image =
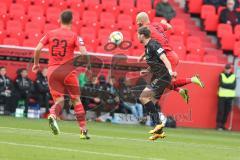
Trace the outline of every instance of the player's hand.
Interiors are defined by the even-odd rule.
[[[178,77],[177,76],[177,72],[170,72],[170,75],[174,78]]]
[[[37,73],[39,71],[40,67],[40,65],[36,65],[34,64],[32,68],[32,72]]]

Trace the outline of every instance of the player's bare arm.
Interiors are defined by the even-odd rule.
[[[170,62],[166,56],[166,54],[161,54],[160,58],[164,63],[169,72],[169,73],[171,76],[176,77],[177,75],[177,73],[172,71],[172,67]]]
[[[41,51],[44,46],[41,42],[37,45],[37,46],[34,51],[34,64],[32,68],[32,70],[35,74],[39,69],[40,67],[39,62]]]
[[[145,57],[145,53],[144,53],[139,57],[138,62],[139,62],[143,61]]]
[[[167,29],[170,30],[173,28],[171,24],[170,24],[165,20],[164,19],[159,22],[167,26]]]

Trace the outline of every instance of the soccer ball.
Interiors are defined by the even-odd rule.
[[[117,45],[119,45],[123,40],[123,34],[122,33],[118,31],[115,31],[111,33],[109,37],[109,41]]]

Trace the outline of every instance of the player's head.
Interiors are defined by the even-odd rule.
[[[4,66],[0,66],[0,74],[1,76],[5,76],[6,74],[6,68]]]
[[[139,27],[144,26],[149,23],[150,23],[149,17],[147,13],[145,12],[141,12],[137,14],[136,18],[136,22],[138,26]]]
[[[142,43],[143,43],[147,40],[151,38],[151,32],[149,28],[144,26],[143,26],[139,28],[138,31],[138,38],[141,44]]]
[[[225,67],[225,73],[230,74],[232,72],[232,68],[231,64],[226,64]]]
[[[61,24],[64,25],[71,25],[72,23],[73,16],[72,11],[68,10],[66,10],[62,12],[60,16]]]
[[[232,11],[233,10],[234,10],[235,5],[235,1],[233,0],[227,0],[227,8]]]

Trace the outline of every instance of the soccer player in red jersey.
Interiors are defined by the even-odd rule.
[[[35,50],[34,57],[34,65],[32,69],[33,72],[37,72],[39,69],[39,60],[41,51],[44,46],[48,44],[49,51],[49,55],[48,72],[47,74],[50,91],[54,101],[54,105],[50,109],[49,121],[49,125],[55,135],[59,134],[60,131],[56,120],[59,115],[64,104],[64,95],[69,95],[74,106],[75,116],[81,131],[80,138],[83,139],[89,139],[89,136],[87,134],[86,124],[85,111],[82,104],[80,100],[80,95],[79,86],[76,73],[74,70],[73,62],[75,57],[74,52],[75,49],[79,49],[81,54],[86,54],[86,48],[84,47],[84,43],[81,37],[77,37],[79,36],[71,30],[73,16],[71,10],[66,10],[61,13],[60,17],[61,23],[61,27],[57,29],[47,32],[38,44]]]
[[[179,58],[175,51],[174,52],[169,44],[169,41],[167,35],[164,33],[168,30],[172,29],[172,26],[164,20],[159,23],[150,23],[150,21],[147,13],[143,12],[141,12],[137,15],[136,20],[136,21],[139,27],[144,26],[146,26],[150,29],[152,38],[157,40],[163,47],[166,53],[166,55],[172,66],[173,71],[172,71],[171,75],[176,78],[173,78],[172,82],[171,89],[178,92],[184,99],[188,104],[188,102],[189,98],[187,89],[179,88],[186,85],[192,83],[196,84],[203,88],[204,86],[200,79],[197,75],[190,78],[176,79],[177,75],[176,71],[175,70],[179,62]],[[145,55],[144,53],[140,58],[139,61],[143,60]],[[146,72],[148,71],[144,71],[142,73]]]

